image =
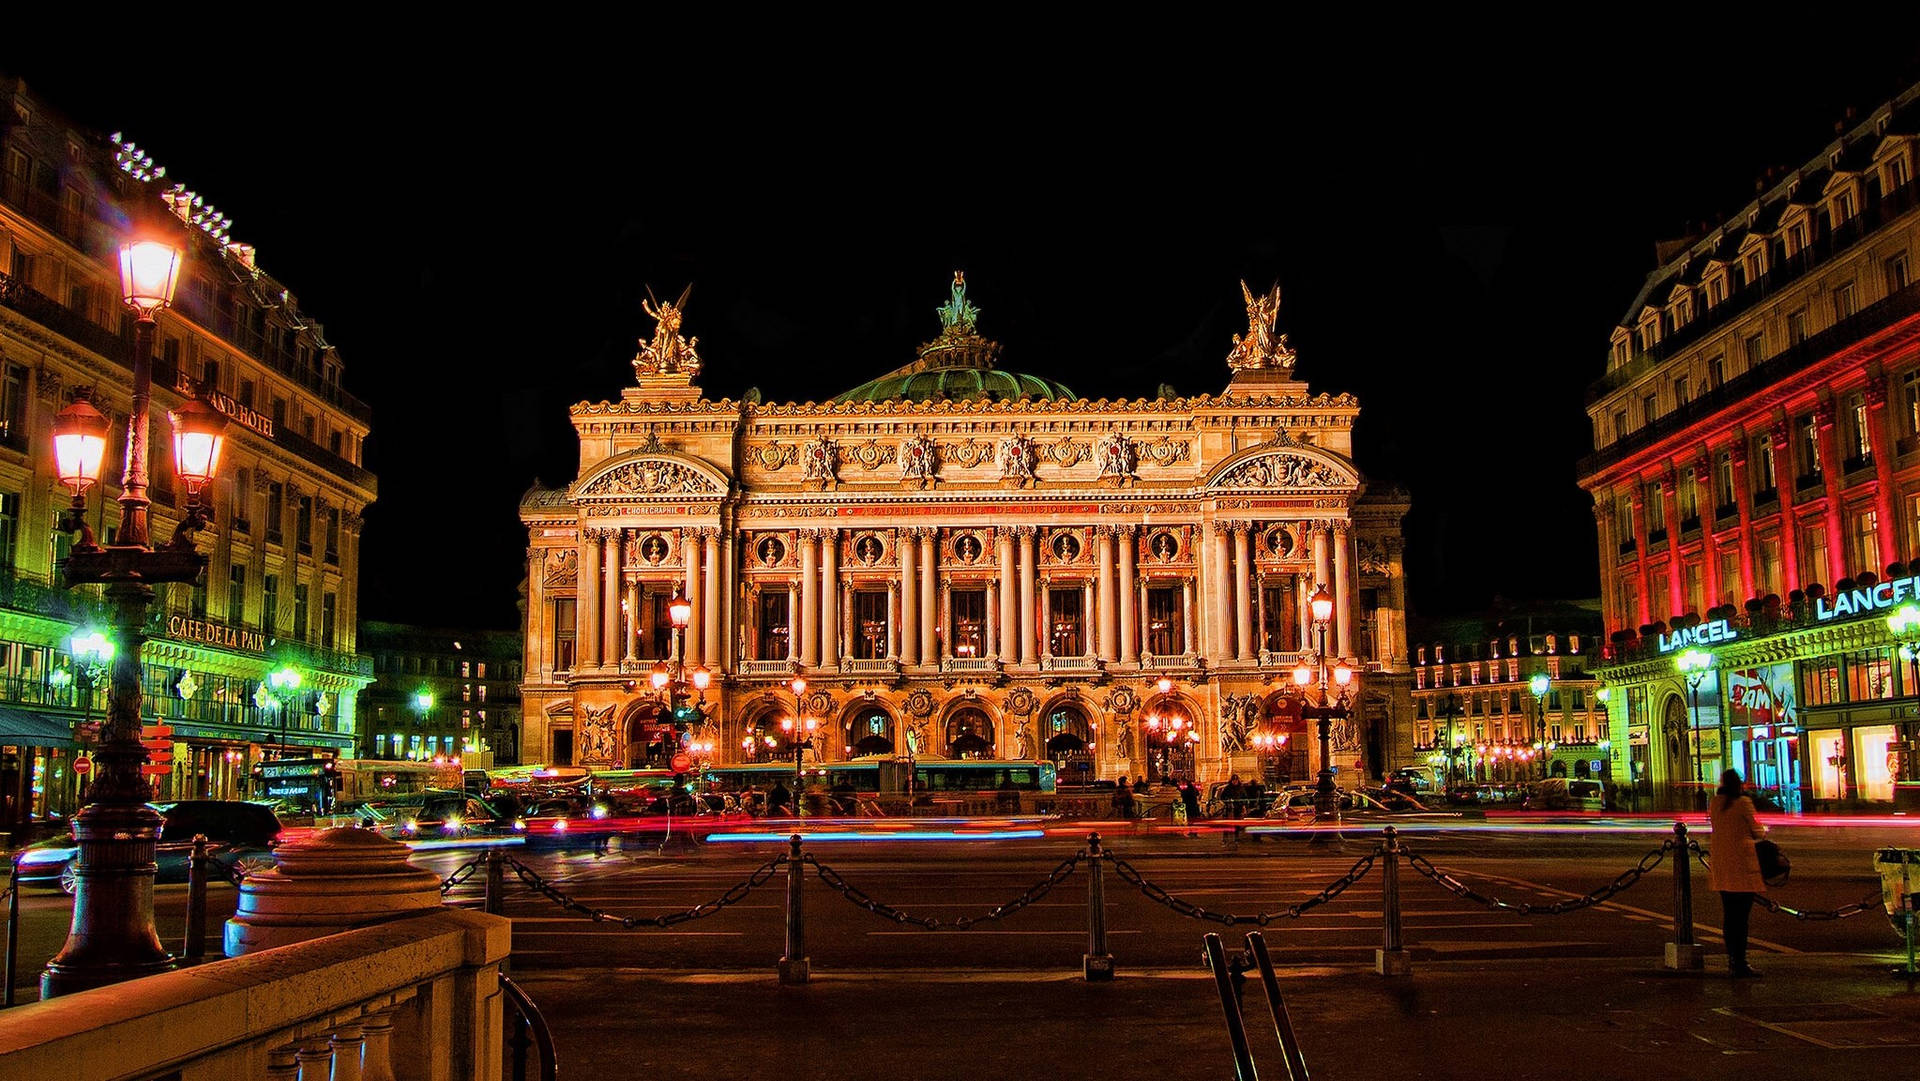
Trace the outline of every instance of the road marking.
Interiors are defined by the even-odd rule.
[[[1023,936],[1071,936],[1083,938],[1088,934],[1084,928],[1067,930],[1016,930],[986,929],[975,927],[969,929],[967,934],[974,935]],[[870,936],[881,937],[946,935],[952,932],[934,930],[903,930],[899,931],[870,931],[865,933]],[[1119,930],[1111,929],[1106,932],[1109,937],[1125,935],[1141,935],[1146,932],[1139,930]]]

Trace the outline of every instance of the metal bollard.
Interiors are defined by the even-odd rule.
[[[1410,957],[1403,948],[1400,894],[1400,848],[1396,829],[1390,825],[1385,828],[1383,879],[1383,947],[1376,951],[1376,973],[1385,976],[1406,976],[1411,974]]]
[[[1204,951],[1221,1003],[1235,1066],[1234,1073],[1235,1081],[1257,1081],[1257,1075],[1240,1010],[1239,995],[1232,966],[1225,954],[1222,938],[1216,933],[1208,933],[1203,937]]]
[[[1103,867],[1104,860],[1099,833],[1091,833],[1088,842],[1088,855],[1090,867],[1088,890],[1088,947],[1083,959],[1083,978],[1089,982],[1110,981],[1114,974],[1114,961],[1108,950],[1106,936]]]
[[[188,869],[188,892],[183,955],[190,960],[204,957],[207,919],[207,878],[208,862],[207,849],[208,839],[203,833],[193,836],[193,846]]]
[[[11,863],[8,894],[7,923],[4,956],[4,991],[0,998],[0,1008],[15,1006],[15,976],[18,947],[19,901],[19,867],[17,856]]]
[[[1685,823],[1676,820],[1674,826],[1673,847],[1674,918],[1673,925],[1673,941],[1666,944],[1664,967],[1671,970],[1696,970],[1704,968],[1704,951],[1694,937],[1690,869],[1691,855]]]
[[[486,856],[486,871],[484,905],[484,912],[493,915],[502,915],[504,908],[504,853],[495,847],[489,850]]]
[[[1292,1026],[1290,1016],[1281,993],[1263,932],[1251,932],[1245,936],[1248,951],[1259,973],[1268,1001],[1277,1039],[1282,1050],[1289,1081],[1309,1081],[1309,1076],[1299,1041]]]
[[[804,864],[802,858],[802,837],[797,833],[791,836],[789,853],[786,916],[786,953],[778,962],[779,982],[783,984],[798,984],[808,982],[810,966],[806,955],[803,910],[803,898]]]

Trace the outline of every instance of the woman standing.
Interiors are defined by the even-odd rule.
[[[1723,908],[1724,936],[1733,978],[1757,978],[1762,974],[1747,964],[1749,920],[1756,896],[1766,889],[1755,844],[1767,829],[1758,822],[1754,804],[1746,794],[1739,771],[1726,769],[1709,809],[1712,830],[1710,879],[1712,888],[1720,893]]]

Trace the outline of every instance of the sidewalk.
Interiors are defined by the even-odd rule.
[[[1193,969],[1121,972],[1111,984],[1087,984],[1071,973],[983,972],[820,972],[805,986],[781,987],[772,973],[588,969],[527,972],[521,981],[553,1025],[564,1076],[605,1077],[961,1081],[1037,1076],[1065,1080],[1232,1078],[1233,1064],[1214,982],[1198,963],[1201,937],[1196,933]],[[1692,1081],[1726,1076],[1786,1081],[1911,1076],[1920,1057],[1920,994],[1891,973],[1899,958],[1888,955],[1767,955],[1764,980],[1727,979],[1722,957],[1709,957],[1706,973],[1670,973],[1648,960],[1417,962],[1413,977],[1390,981],[1359,967],[1282,969],[1281,984],[1313,1081],[1410,1079]],[[1257,977],[1248,982],[1243,1009],[1256,1063],[1265,1078],[1286,1077]]]

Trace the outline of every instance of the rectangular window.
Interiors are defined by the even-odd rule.
[[[1857,311],[1857,305],[1855,293],[1855,286],[1853,282],[1846,282],[1836,287],[1833,291],[1833,299],[1836,321],[1848,318]]]
[[[1714,493],[1717,517],[1728,517],[1737,513],[1732,455],[1730,451],[1721,451],[1715,459]]]
[[[1787,339],[1789,348],[1799,345],[1807,337],[1806,317],[1806,309],[1802,308],[1790,312],[1787,317]]]
[[[1781,568],[1781,541],[1777,535],[1756,538],[1754,553],[1755,592],[1761,596],[1782,593]]]
[[[985,631],[986,627],[987,595],[985,589],[952,590],[950,597],[952,625],[949,630],[952,655],[959,658],[978,658],[986,655]]]
[[[294,587],[293,635],[296,640],[303,641],[307,639],[309,608],[309,586],[304,583],[296,583]]]
[[[1870,432],[1867,409],[1862,393],[1854,393],[1846,397],[1842,417],[1842,452],[1846,459],[1845,468],[1848,472],[1871,464]]]
[[[1707,379],[1705,389],[1711,391],[1718,388],[1725,382],[1724,373],[1724,356],[1714,356],[1707,361]]]
[[[244,564],[236,563],[230,566],[226,619],[229,624],[238,626],[245,623],[245,600],[247,581],[247,568]]]
[[[1629,433],[1627,410],[1622,409],[1615,412],[1613,418],[1614,435],[1616,439],[1622,438]]]
[[[1878,573],[1882,565],[1879,548],[1877,514],[1874,509],[1868,508],[1860,511],[1851,516],[1852,527],[1848,555],[1848,567],[1850,572],[1869,570]]]
[[[1883,261],[1883,271],[1887,292],[1891,294],[1906,288],[1911,281],[1908,269],[1908,259],[1906,253],[1902,252]]]
[[[1720,604],[1737,604],[1744,600],[1741,595],[1740,551],[1734,547],[1723,547],[1718,550],[1715,557],[1717,561],[1719,594],[1713,603]]]
[[[230,527],[233,532],[245,535],[251,530],[248,516],[251,512],[250,500],[251,492],[251,475],[249,469],[236,470],[231,506],[229,510],[230,518]]]
[[[278,482],[270,482],[267,487],[267,499],[265,533],[266,541],[277,544],[282,542],[284,506],[284,487]]]
[[[858,659],[884,659],[890,654],[889,593],[884,590],[859,590],[853,594],[853,656]]]
[[[263,579],[263,600],[260,624],[264,634],[270,637],[276,633],[278,612],[279,576],[274,574],[266,574]]]
[[[0,444],[22,451],[26,450],[29,436],[26,426],[27,408],[27,369],[22,365],[3,362],[0,366]]]
[[[1676,376],[1673,382],[1674,401],[1676,409],[1685,405],[1689,400],[1689,379],[1685,376]]]
[[[1168,656],[1182,654],[1184,633],[1181,610],[1181,590],[1170,587],[1150,587],[1147,591],[1146,651],[1156,656]]]
[[[296,520],[296,540],[297,550],[303,554],[311,554],[312,548],[313,509],[313,500],[311,496],[301,495],[297,501]]]
[[[1643,399],[1643,415],[1649,424],[1655,421],[1659,415],[1657,397],[1654,393],[1647,393]]]
[[[10,571],[15,564],[17,541],[20,527],[21,497],[18,493],[0,491],[0,570]]]
[[[1266,588],[1263,592],[1261,606],[1263,623],[1262,632],[1262,647],[1270,652],[1280,652],[1293,649],[1298,623],[1293,606],[1294,590],[1286,588]]]
[[[788,614],[790,595],[787,590],[774,588],[762,591],[759,596],[757,658],[763,660],[782,660],[789,657],[789,619]]]
[[[1704,565],[1698,562],[1689,562],[1683,567],[1685,602],[1688,612],[1699,613],[1709,606],[1702,602],[1705,594],[1704,585]]]
[[[1841,683],[1839,662],[1836,656],[1798,662],[1801,706],[1818,706],[1839,704]]]
[[[1647,485],[1645,491],[1645,504],[1648,529],[1650,542],[1664,537],[1667,524],[1664,517],[1664,502],[1661,483],[1656,481]]]
[[[1086,651],[1083,619],[1085,594],[1083,590],[1077,587],[1047,589],[1049,652],[1054,656],[1083,656]]]
[[[1693,469],[1687,468],[1680,470],[1677,475],[1677,508],[1683,530],[1698,527],[1699,511],[1699,482]]]
[[[1890,648],[1849,654],[1844,659],[1844,678],[1847,702],[1867,702],[1892,698],[1895,693],[1892,676],[1893,657]]]
[[[1800,580],[1802,586],[1814,583],[1828,582],[1828,555],[1825,526],[1820,523],[1802,527],[1799,534],[1799,550],[1801,559]]]
[[[1762,363],[1765,359],[1764,336],[1762,332],[1756,332],[1744,338],[1743,349],[1746,367],[1750,369]]]
[[[1797,436],[1796,458],[1799,469],[1798,478],[1802,487],[1819,479],[1823,468],[1820,453],[1817,418],[1809,414],[1796,422]]]
[[[575,667],[576,659],[577,611],[575,598],[557,598],[552,601],[551,640],[553,667],[556,672],[570,671]]]
[[[324,557],[328,563],[337,563],[339,559],[338,555],[340,534],[340,512],[338,508],[328,508],[326,522]]]
[[[336,593],[323,591],[321,617],[321,645],[328,650],[336,648]]]

